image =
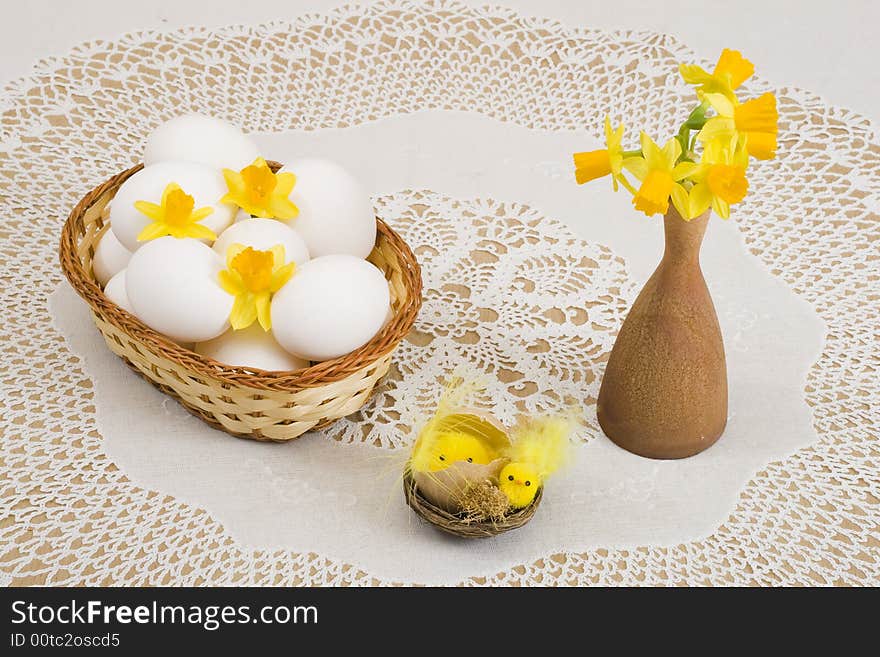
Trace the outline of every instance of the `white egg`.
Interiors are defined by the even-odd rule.
[[[373,249],[376,239],[376,222],[371,200],[362,185],[346,170],[334,162],[317,159],[303,159],[287,163],[281,170],[293,172],[297,178],[290,200],[299,207],[299,215],[289,223],[304,239],[313,258],[334,254],[347,254],[365,258]]]
[[[199,222],[218,234],[230,225],[237,211],[236,205],[218,203],[228,190],[221,172],[206,165],[189,162],[163,162],[146,167],[129,178],[121,185],[114,198],[110,214],[111,230],[122,245],[133,252],[145,243],[137,241],[137,236],[152,220],[135,208],[134,203],[141,200],[160,204],[164,190],[169,183],[176,183],[194,199],[194,210],[210,205],[214,211]]]
[[[218,274],[225,264],[211,248],[196,240],[175,238],[166,236],[148,242],[133,254],[126,271],[126,291],[135,315],[150,327],[177,342],[196,342],[209,340],[218,336],[228,328],[228,318],[235,300],[219,285]]]
[[[240,208],[235,216],[233,223],[238,223],[252,218],[251,215],[244,210]]]
[[[228,168],[238,171],[252,163],[259,155],[259,151],[255,143],[237,127],[224,121],[195,113],[189,113],[170,120],[155,129],[147,139],[144,154],[144,165],[150,165],[158,162],[171,161],[186,161],[202,163],[217,169]]]
[[[126,267],[131,256],[131,252],[122,245],[111,230],[107,230],[101,238],[95,250],[92,265],[94,274],[100,285],[105,286],[111,278]]]
[[[289,282],[274,295],[271,306],[272,328],[274,336],[281,346],[294,355],[313,361],[323,361],[344,355],[366,344],[382,327],[388,311],[390,300],[388,284],[381,271],[367,261],[351,255],[331,255],[310,260],[299,268]]]
[[[284,245],[286,262],[295,262],[299,266],[309,260],[309,252],[302,238],[285,223],[274,219],[250,218],[232,225],[221,234],[213,245],[213,250],[225,260],[228,247],[236,243],[251,247],[258,250],[268,250],[278,244]]]
[[[131,314],[136,316],[135,312],[128,298],[126,288],[126,270],[124,269],[111,278],[104,290],[105,295],[114,303]],[[178,342],[177,344],[182,347],[189,350],[193,350],[193,343],[189,342]]]
[[[197,343],[194,348],[195,352],[232,366],[249,367],[272,371],[292,371],[310,366],[308,361],[295,357],[284,350],[270,333],[263,330],[260,324],[256,322],[249,327],[239,330],[229,330],[213,340]]]
[[[126,270],[124,269],[114,275],[107,283],[104,289],[104,294],[114,303],[131,314],[136,315],[130,303],[126,290]]]

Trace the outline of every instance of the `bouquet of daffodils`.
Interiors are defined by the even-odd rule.
[[[661,147],[642,130],[640,137],[640,149],[623,150],[624,125],[612,129],[610,118],[605,119],[606,149],[574,154],[575,174],[578,184],[611,174],[615,192],[621,185],[632,194],[634,207],[648,216],[667,213],[670,201],[683,219],[690,220],[701,215],[710,208],[724,220],[730,216],[730,206],[743,200],[748,190],[747,170],[750,156],[759,159],[773,159],[777,145],[778,119],[775,96],[770,92],[741,103],[735,93],[736,89],[754,73],[754,66],[737,51],[724,49],[712,73],[696,65],[681,64],[680,72],[685,82],[695,86],[699,103],[682,124],[677,134]],[[638,181],[638,187],[627,178],[626,171]]]

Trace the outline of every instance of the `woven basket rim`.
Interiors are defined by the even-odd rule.
[[[438,507],[422,496],[410,472],[405,472],[403,479],[403,485],[406,502],[419,517],[443,532],[463,538],[489,538],[521,527],[528,523],[535,514],[543,496],[543,486],[539,488],[532,502],[527,506],[508,514],[501,521],[467,521],[456,515]]]
[[[422,304],[422,289],[421,268],[413,252],[403,239],[380,218],[376,217],[378,246],[382,241],[397,252],[408,294],[389,322],[366,344],[342,357],[317,363],[297,371],[277,372],[227,365],[184,348],[152,329],[108,299],[90,271],[86,270],[77,254],[79,240],[84,234],[83,221],[86,211],[102,198],[115,192],[125,180],[142,169],[144,164],[139,164],[109,178],[83,196],[70,213],[62,229],[59,250],[59,258],[63,272],[74,289],[89,305],[91,309],[126,334],[198,375],[234,386],[242,385],[253,388],[277,391],[292,391],[323,386],[341,380],[363,369],[395,349],[410,331]],[[274,171],[280,168],[281,163],[269,162]]]

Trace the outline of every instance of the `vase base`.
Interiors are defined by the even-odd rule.
[[[689,434],[694,437],[680,437],[673,434],[660,435],[637,427],[632,427],[609,422],[600,411],[598,417],[599,423],[605,435],[615,444],[625,450],[642,457],[661,460],[683,459],[701,453],[717,442],[723,434],[726,425],[726,421],[712,431],[707,431],[703,433]]]

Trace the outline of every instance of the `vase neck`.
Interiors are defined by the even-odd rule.
[[[674,208],[670,207],[664,218],[665,248],[664,259],[673,262],[699,263],[699,258],[702,241],[708,224],[710,214],[708,210],[701,215],[689,221],[685,221]]]

